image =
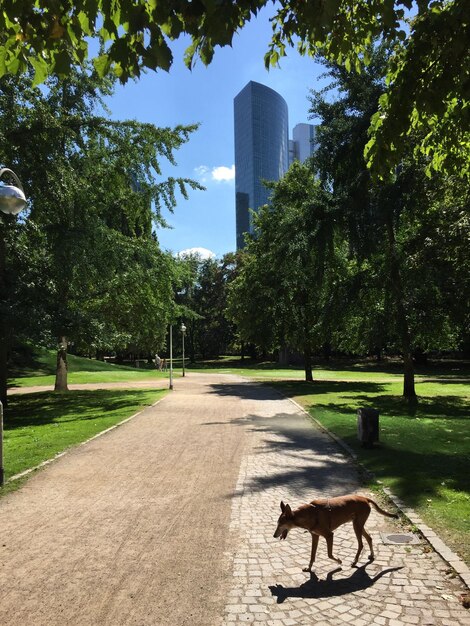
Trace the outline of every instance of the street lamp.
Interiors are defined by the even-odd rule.
[[[182,375],[184,378],[185,374],[185,337],[186,327],[182,321],[180,329],[182,334],[182,360],[183,358],[182,364],[183,362],[182,369]]]
[[[0,168],[0,180],[5,174],[16,183],[14,184],[0,184],[0,211],[5,214],[16,215],[26,206],[27,202],[21,182],[15,173],[10,168]],[[3,445],[3,405],[0,398],[0,486],[4,485]],[[3,237],[3,229],[0,229],[0,288],[3,292],[4,280],[5,256],[5,249]],[[6,353],[3,348],[0,354],[0,358],[4,361],[0,366],[1,370],[6,372]],[[5,338],[4,325],[3,320],[0,320],[0,341],[4,344]],[[1,382],[2,388],[0,391],[3,393],[3,379]],[[0,293],[0,297],[4,298],[4,293]]]
[[[16,185],[8,184],[0,184],[0,211],[6,214],[16,215],[26,206],[27,202],[21,182],[15,173],[10,168],[0,168],[0,180],[5,174],[15,181]]]
[[[173,388],[173,350],[172,337],[172,333],[173,325],[170,324],[169,336],[170,352],[170,370],[169,385],[169,389],[172,390]]]

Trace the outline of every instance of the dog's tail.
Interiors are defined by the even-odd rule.
[[[398,514],[390,513],[380,508],[376,502],[369,498],[366,498],[369,503],[373,505],[376,510],[381,514],[388,517],[397,519],[400,516],[396,515]]]

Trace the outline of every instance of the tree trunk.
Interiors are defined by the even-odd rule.
[[[7,296],[5,270],[5,252],[4,225],[0,220],[0,399],[5,407],[7,404],[7,378],[8,374],[7,367],[7,326],[5,316],[6,302]]]
[[[304,347],[304,359],[305,377],[306,382],[313,382],[312,361],[311,349],[309,345]]]
[[[390,274],[391,286],[395,301],[396,306],[397,320],[401,342],[401,346],[404,369],[404,377],[403,396],[409,399],[416,399],[414,367],[412,356],[411,339],[404,301],[405,301],[403,285],[400,270],[398,257],[396,248],[395,235],[391,215],[386,223],[387,229],[389,248]]]
[[[190,362],[194,364],[196,362],[195,355],[195,326],[194,322],[191,322],[191,323],[188,334],[189,352],[189,356]]]
[[[55,386],[54,390],[62,392],[68,391],[67,380],[68,369],[67,364],[67,340],[65,336],[61,336],[59,340],[59,345],[57,353],[57,362],[56,375]]]
[[[404,379],[403,396],[410,399],[416,398],[415,386],[414,373],[414,366],[412,358],[408,355],[403,354],[404,370]]]
[[[280,366],[281,365],[285,366],[289,365],[289,350],[286,344],[284,342],[279,350],[278,362]]]
[[[330,361],[331,353],[331,343],[329,342],[325,342],[323,346],[323,355],[325,359],[326,363]]]
[[[0,318],[0,400],[5,408],[7,405],[7,381],[8,377],[7,358],[7,338],[6,325],[4,320]]]

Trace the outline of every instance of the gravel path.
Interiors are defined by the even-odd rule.
[[[246,439],[244,431],[230,427],[230,419],[242,417],[240,401],[213,393],[210,385],[188,377],[178,390],[121,427],[74,450],[31,478],[23,488],[0,501],[0,587],[1,591],[0,622],[2,626],[155,624],[207,626],[216,623],[224,602],[228,578],[226,556],[231,499]],[[221,377],[210,377],[216,384]]]

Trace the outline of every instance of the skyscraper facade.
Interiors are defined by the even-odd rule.
[[[299,123],[293,128],[292,139],[289,143],[290,165],[294,160],[298,160],[303,163],[308,158],[312,155],[315,150],[315,125],[304,123]]]
[[[250,81],[234,99],[235,147],[236,225],[236,235],[237,249],[244,248],[244,233],[252,231],[250,209],[256,210],[268,201],[270,192],[263,184],[263,180],[272,181],[279,180],[286,172],[289,166],[289,142],[288,109],[286,102],[277,92],[261,84]]]

